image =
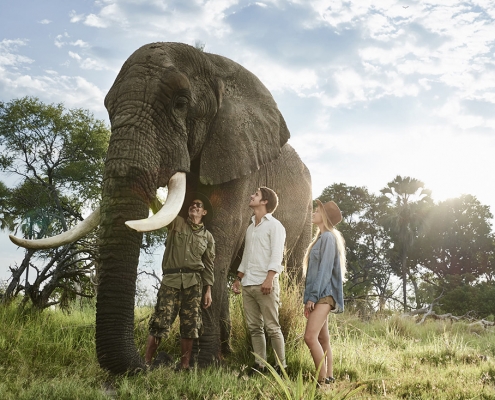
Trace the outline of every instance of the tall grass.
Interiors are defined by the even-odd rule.
[[[26,311],[20,313],[15,305],[0,307],[0,399],[263,399],[340,399],[347,398],[370,399],[495,399],[495,332],[486,329],[472,328],[461,322],[428,321],[421,325],[398,315],[378,316],[364,320],[349,312],[330,316],[329,328],[334,358],[335,385],[316,389],[314,365],[303,339],[305,323],[299,287],[282,282],[282,291],[280,317],[285,337],[288,369],[279,377],[272,368],[268,376],[247,377],[244,373],[254,360],[247,330],[244,322],[241,297],[231,296],[232,333],[232,353],[220,365],[185,373],[176,373],[170,368],[164,367],[133,377],[111,376],[99,368],[96,358],[94,340],[95,309],[91,306],[73,310],[69,315],[55,310],[46,310],[42,314]],[[135,338],[139,350],[143,353],[151,307],[136,308]],[[174,326],[171,336],[160,345],[160,349],[178,358],[178,327]],[[270,352],[268,361],[275,366],[274,354]]]

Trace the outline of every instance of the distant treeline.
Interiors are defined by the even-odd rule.
[[[370,193],[366,187],[347,186],[343,183],[329,185],[318,198],[322,201],[334,200],[341,208],[344,218],[339,227],[346,240],[348,264],[347,280],[345,290],[347,303],[360,308],[381,309],[385,307],[422,308],[441,295],[437,311],[462,315],[470,311],[482,318],[495,313],[495,242],[490,222],[493,217],[488,206],[482,205],[474,195],[465,195],[436,203],[431,199],[431,191],[425,188],[424,183],[414,178],[397,176],[377,194]]]

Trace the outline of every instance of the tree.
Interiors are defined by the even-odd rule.
[[[110,132],[104,122],[95,119],[88,111],[80,109],[66,110],[62,104],[46,105],[36,98],[26,97],[6,103],[0,102],[0,146],[4,149],[0,158],[0,170],[21,178],[16,186],[0,193],[2,202],[2,228],[19,232],[26,238],[40,238],[57,234],[68,229],[82,219],[84,210],[99,202],[102,173]],[[88,295],[87,290],[80,285],[88,281],[87,273],[94,267],[96,256],[95,241],[85,239],[59,249],[38,251],[35,258],[33,250],[27,250],[20,266],[11,268],[12,278],[3,298],[9,300],[22,290],[37,308],[43,308],[71,297],[73,293]],[[33,280],[29,276],[29,269],[34,269],[36,274]],[[27,276],[23,286],[20,277],[24,272]]]
[[[482,278],[487,279],[491,278],[494,269],[493,258],[495,250],[495,238],[491,230],[490,221],[493,217],[488,206],[484,206],[473,195],[462,195],[462,196],[441,202],[432,208],[427,218],[428,228],[424,232],[419,241],[418,263],[432,271],[439,279],[444,280],[450,275],[464,276],[471,275],[478,279]]]
[[[14,216],[10,212],[8,208],[9,201],[10,197],[10,191],[4,183],[0,181],[0,230],[13,230],[15,225],[14,224]]]
[[[411,263],[416,264],[426,271],[422,277],[423,284],[420,286],[426,299],[441,298],[440,303],[435,307],[439,313],[451,312],[455,315],[463,315],[469,313],[483,317],[493,314],[494,307],[492,301],[495,295],[493,278],[495,270],[495,240],[490,221],[493,217],[488,206],[484,206],[473,195],[464,195],[438,203],[432,207],[424,221],[425,228],[420,233],[409,259]]]
[[[407,277],[409,273],[407,261],[410,252],[427,213],[433,203],[431,197],[431,191],[426,189],[423,182],[410,177],[402,177],[398,175],[395,179],[387,184],[388,185],[379,192],[389,197],[391,203],[387,215],[383,221],[384,225],[390,233],[394,246],[392,251],[390,257],[396,259],[396,267],[399,271],[402,278],[403,296],[403,303],[404,311],[407,311]]]

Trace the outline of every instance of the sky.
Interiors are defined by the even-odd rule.
[[[141,46],[148,43],[169,41],[204,46],[204,51],[232,59],[254,73],[272,93],[292,133],[289,141],[312,173],[313,198],[320,195],[323,189],[335,183],[366,187],[375,194],[398,174],[422,180],[436,202],[470,193],[495,213],[495,186],[491,177],[495,167],[495,2],[491,0],[466,1],[318,0],[209,0],[1,0],[0,5],[0,102],[34,95],[46,103],[62,103],[68,108],[84,108],[109,124],[103,100],[125,60]],[[22,262],[23,251],[8,241],[8,234],[0,232],[0,278],[6,274],[8,265]]]

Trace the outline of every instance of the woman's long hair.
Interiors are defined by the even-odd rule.
[[[318,204],[318,208],[322,217],[325,228],[333,234],[336,239],[337,250],[339,254],[341,270],[342,278],[345,282],[346,264],[346,252],[345,241],[340,231],[335,228],[328,219],[326,214],[322,206]],[[304,275],[306,275],[309,259],[310,252],[316,242],[321,235],[320,229],[317,227],[317,231],[305,254],[303,262],[303,271]]]

